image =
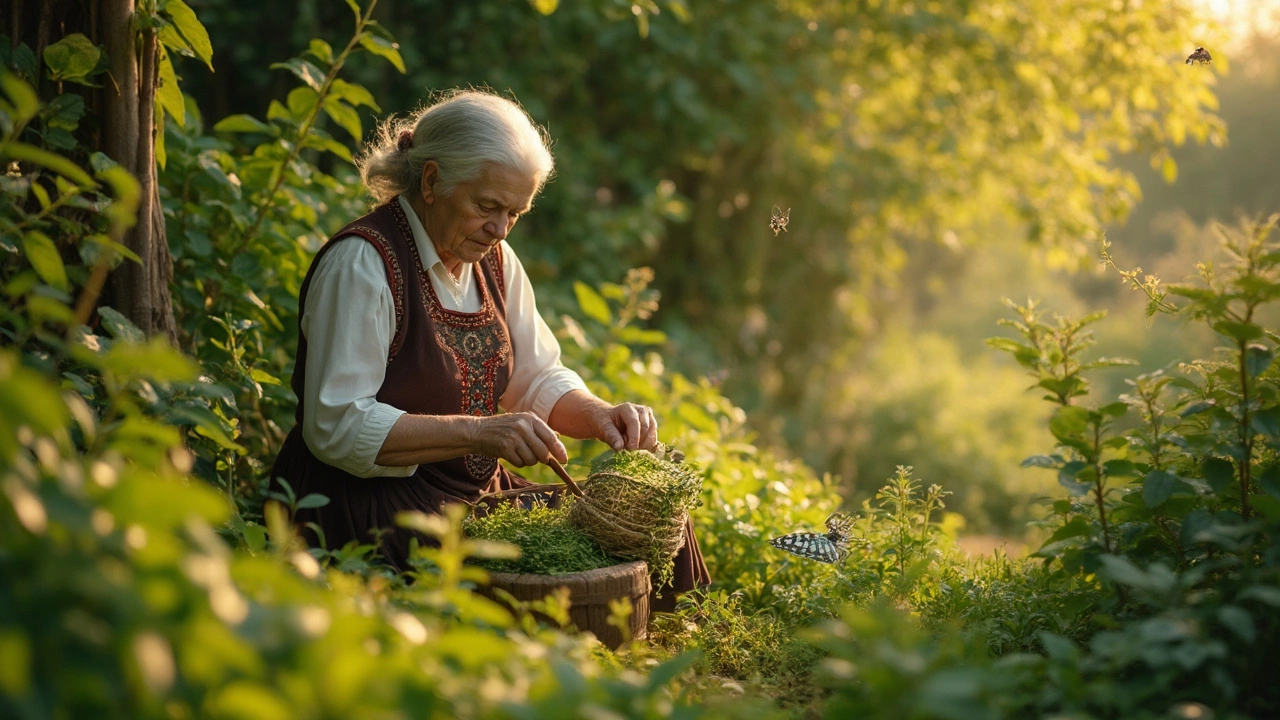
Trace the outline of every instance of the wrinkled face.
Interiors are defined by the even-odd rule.
[[[537,186],[536,178],[500,165],[487,165],[477,179],[457,184],[448,196],[442,196],[433,189],[438,183],[438,167],[430,160],[423,171],[420,215],[424,226],[447,269],[455,273],[462,263],[477,263],[508,235],[519,218],[530,209]]]

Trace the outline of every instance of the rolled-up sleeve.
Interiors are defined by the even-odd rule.
[[[303,437],[313,454],[322,461],[359,477],[401,477],[411,475],[417,466],[380,466],[374,462],[392,426],[404,412],[375,398],[385,378],[386,361],[395,329],[394,305],[381,257],[372,245],[355,236],[342,239],[320,259],[311,281],[300,326],[307,345],[303,407]]]
[[[552,331],[537,310],[533,289],[522,265],[505,240],[500,246],[503,253],[506,293],[506,318],[513,348],[514,368],[507,388],[499,402],[507,412],[531,412],[548,421],[552,409],[563,395],[573,390],[589,391],[585,383],[577,373],[561,364],[559,344]]]

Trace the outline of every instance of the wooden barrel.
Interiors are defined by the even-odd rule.
[[[499,587],[521,601],[540,600],[562,587],[568,588],[570,603],[570,620],[579,630],[590,631],[605,645],[616,650],[625,640],[617,628],[608,624],[610,615],[609,602],[624,597],[630,599],[633,610],[629,619],[632,636],[640,640],[646,636],[650,611],[649,598],[651,588],[647,563],[643,561],[631,561],[608,567],[579,573],[552,575],[490,572],[490,588],[481,588],[480,593],[492,596],[486,590]]]

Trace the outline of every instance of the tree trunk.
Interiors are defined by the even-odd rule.
[[[39,59],[45,48],[72,33],[82,33],[104,49],[110,64],[101,91],[87,94],[85,99],[101,119],[101,137],[82,129],[78,134],[86,150],[100,150],[137,178],[142,188],[136,224],[121,241],[142,260],[141,264],[126,260],[111,274],[104,301],[121,312],[150,336],[162,336],[176,343],[176,324],[170,299],[172,265],[159,198],[154,144],[155,122],[155,97],[158,74],[158,41],[155,29],[136,29],[133,22],[138,0],[12,0],[0,14],[0,35],[8,35],[13,48],[24,42]],[[80,238],[66,238],[70,242],[78,242]],[[64,254],[75,257],[74,249]]]
[[[163,130],[155,125],[155,96],[158,68],[158,40],[153,28],[133,30],[132,21],[136,0],[102,0],[98,7],[101,38],[110,63],[110,80],[105,89],[103,107],[103,152],[137,177],[141,186],[141,197],[136,225],[125,235],[122,243],[142,259],[142,264],[125,261],[112,274],[109,281],[110,303],[148,335],[162,336],[175,343],[177,339],[176,324],[170,300],[171,260],[159,198],[153,133]]]

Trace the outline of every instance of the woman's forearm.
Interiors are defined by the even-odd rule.
[[[475,451],[474,438],[479,418],[463,415],[439,416],[404,414],[398,418],[390,430],[375,460],[376,464],[383,466],[409,466],[437,462],[462,456]]]
[[[588,392],[580,390],[573,390],[562,396],[553,407],[548,419],[548,425],[558,433],[577,439],[599,439],[601,416],[607,417],[612,405]]]

